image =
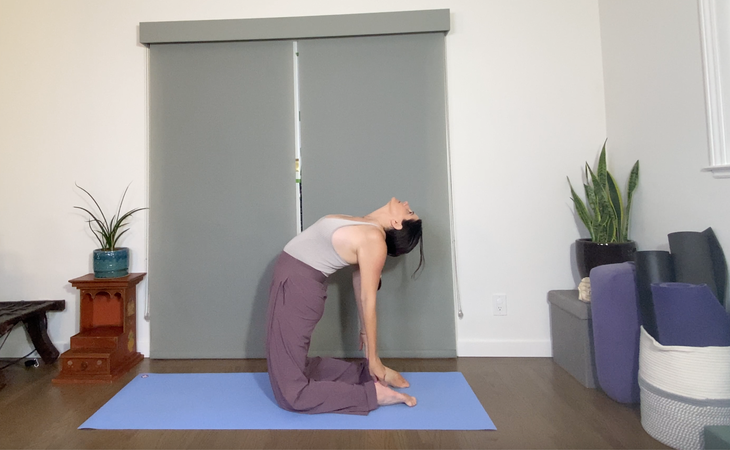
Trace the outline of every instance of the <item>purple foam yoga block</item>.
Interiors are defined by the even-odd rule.
[[[638,384],[639,341],[640,331],[640,317],[635,276],[635,267],[633,261],[596,267],[590,272],[591,290],[591,307],[596,368],[597,376],[600,387],[610,398],[622,403],[638,403],[640,399],[640,390]]]
[[[706,284],[697,285],[693,284],[675,282],[673,283],[654,283],[651,287],[657,326],[658,342],[666,346],[691,346],[695,347],[718,346],[730,346],[730,319],[726,311]]]

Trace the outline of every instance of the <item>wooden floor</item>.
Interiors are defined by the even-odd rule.
[[[225,448],[386,449],[437,449],[509,449],[530,448],[550,449],[667,448],[650,437],[641,426],[638,406],[627,406],[615,402],[599,391],[585,388],[549,358],[460,358],[435,360],[407,359],[385,360],[386,364],[400,371],[461,371],[497,426],[497,431],[294,431],[260,430],[249,431],[173,430],[126,430],[122,431],[76,430],[79,426],[138,373],[215,372],[257,372],[265,370],[265,360],[145,360],[117,382],[109,385],[52,385],[51,380],[58,372],[57,364],[27,369],[20,364],[4,370],[5,386],[0,392],[0,448],[146,448]]]

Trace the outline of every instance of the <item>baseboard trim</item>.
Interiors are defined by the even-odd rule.
[[[456,350],[436,349],[438,350],[382,350],[378,352],[380,358],[422,358],[426,359],[453,358],[457,357]],[[359,358],[363,357],[362,351],[352,351],[332,350],[328,351],[320,350],[315,352],[311,352],[311,356],[315,356],[339,358]]]
[[[429,351],[425,350],[414,352],[389,351],[385,350],[380,352],[380,356],[384,358],[444,358],[465,357],[552,357],[551,343],[550,339],[538,340],[475,340],[458,340],[456,351],[442,349]],[[335,351],[319,351],[312,356],[325,356],[342,358],[361,357],[361,352],[345,352],[339,350]],[[139,341],[138,346],[138,351],[146,357],[150,357],[149,341]],[[182,353],[178,354],[166,354],[154,357],[159,359],[196,358],[200,357],[192,357],[188,354]],[[241,354],[220,354],[212,357],[223,358],[242,358]],[[61,352],[68,349],[69,343],[54,343]]]
[[[243,355],[239,353],[220,353],[207,355],[203,356],[186,352],[157,352],[150,358],[155,359],[254,359],[265,358],[265,355]],[[455,350],[441,350],[393,351],[384,350],[379,352],[380,358],[425,358],[423,359],[454,358],[457,356]],[[363,351],[324,350],[310,351],[309,356],[331,357],[338,358],[363,358]]]
[[[457,353],[459,357],[552,357],[551,341],[548,338],[543,340],[459,340],[457,343]]]

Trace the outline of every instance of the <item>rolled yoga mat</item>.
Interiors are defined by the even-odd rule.
[[[711,227],[703,231],[702,233],[707,239],[713,264],[714,274],[714,278],[717,289],[717,297],[721,304],[725,305],[725,300],[727,293],[727,286],[728,268],[724,253],[719,241]]]
[[[652,283],[670,282],[675,281],[674,270],[671,256],[668,251],[638,251],[635,255],[636,280],[640,313],[641,317],[641,323],[649,334],[657,340],[656,322],[651,287]]]
[[[698,285],[674,282],[676,283],[659,283],[652,285],[652,291],[654,303],[658,336],[657,341],[664,346],[704,347],[713,346],[730,346],[730,318],[724,308],[717,300],[707,285]]]
[[[697,232],[675,232],[668,235],[669,246],[673,261],[675,273],[675,281],[678,282],[698,285],[705,284],[709,287],[715,297],[718,298],[718,292],[715,280],[715,271],[713,263],[712,252],[707,237],[703,233]]]
[[[495,430],[496,428],[461,372],[415,372],[402,374],[412,385],[402,391],[416,397],[419,403],[412,408],[402,404],[380,407],[366,415],[330,414],[303,414],[286,411],[276,404],[267,373],[208,373],[142,374],[136,377],[78,428],[86,429],[312,429],[467,430]]]

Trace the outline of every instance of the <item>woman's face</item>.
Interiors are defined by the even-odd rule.
[[[400,224],[404,220],[417,220],[420,218],[411,210],[407,201],[403,202],[394,197],[393,197],[389,203],[390,209],[393,215],[393,219],[394,219]]]

